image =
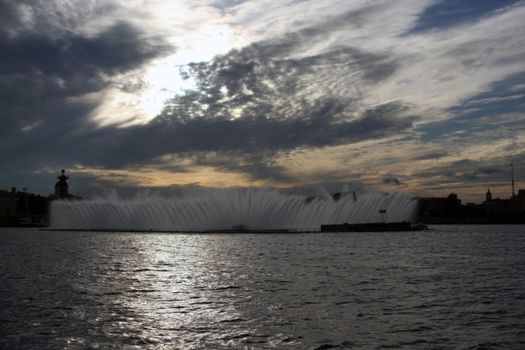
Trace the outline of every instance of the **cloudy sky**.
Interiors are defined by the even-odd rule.
[[[525,188],[525,10],[525,0],[480,1],[476,0],[280,0],[0,0],[0,187],[27,187],[31,192],[50,193],[59,169],[68,169],[73,192],[88,196],[112,188],[124,190],[173,188],[179,186],[267,186],[298,189],[324,185],[331,189],[346,183],[357,191],[400,191],[420,196],[445,195],[454,190],[464,199],[479,202],[488,187],[502,199],[510,195],[510,162],[514,160],[517,183]]]

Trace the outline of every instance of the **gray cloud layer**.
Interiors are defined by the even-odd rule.
[[[423,118],[414,114],[408,102],[420,92],[416,90],[403,90],[405,100],[383,89],[397,79],[390,89],[404,86],[398,75],[407,74],[406,60],[426,62],[424,37],[408,37],[410,45],[422,47],[421,52],[402,54],[402,45],[389,53],[388,39],[383,38],[380,45],[368,46],[359,41],[359,30],[363,27],[370,29],[369,20],[374,13],[386,12],[393,2],[377,2],[325,18],[314,18],[277,35],[216,57],[208,62],[193,63],[181,68],[181,74],[196,81],[196,88],[173,97],[158,116],[146,124],[127,127],[97,125],[92,119],[94,111],[110,97],[103,95],[119,76],[142,71],[151,61],[175,51],[166,38],[151,34],[146,26],[138,28],[137,23],[114,18],[95,28],[86,29],[87,19],[118,10],[118,2],[80,1],[61,3],[51,1],[25,0],[17,2],[0,0],[0,161],[3,165],[0,178],[7,187],[12,179],[32,172],[78,165],[116,169],[153,166],[175,172],[189,171],[184,164],[201,165],[246,174],[253,180],[269,180],[292,185],[297,180],[276,158],[300,150],[308,150],[410,134],[414,140],[413,126]],[[443,173],[449,182],[501,177],[490,165],[480,161],[473,164],[455,163],[413,173],[421,179],[434,179]],[[488,55],[480,55],[486,45],[486,41],[463,39],[466,43],[442,50],[440,59],[449,55],[469,69],[484,69]],[[445,147],[411,155],[410,162],[449,158],[453,150]],[[376,180],[386,185],[403,186],[408,182],[405,174],[396,170],[386,171]],[[448,79],[448,69],[430,64],[420,67],[422,77],[435,74],[438,78],[430,83]],[[210,4],[224,11],[244,2],[237,0],[220,0]],[[421,92],[424,101],[443,95],[442,90]],[[405,83],[425,85],[409,73]],[[508,60],[519,60],[520,56],[509,51]],[[344,39],[349,32],[355,33],[355,40]],[[380,91],[370,100],[371,91]]]
[[[368,53],[356,48],[344,47],[303,58],[290,58],[292,52],[305,44],[300,39],[304,33],[288,35],[278,40],[255,43],[240,50],[235,50],[210,62],[192,64],[185,73],[196,78],[197,88],[173,99],[161,115],[147,124],[122,129],[114,126],[96,127],[85,117],[97,106],[97,101],[75,101],[70,98],[102,90],[111,76],[134,69],[169,49],[161,40],[152,40],[127,22],[117,22],[92,38],[69,32],[56,37],[34,32],[24,33],[11,37],[4,33],[0,45],[3,54],[0,59],[2,120],[6,146],[19,152],[2,152],[2,161],[15,169],[31,163],[34,167],[83,165],[117,168],[154,163],[159,156],[175,154],[180,158],[192,159],[195,164],[248,173],[253,179],[270,179],[285,182],[293,182],[283,167],[276,165],[273,158],[278,152],[286,152],[301,148],[316,148],[396,135],[410,129],[415,119],[400,102],[392,102],[362,109],[354,96],[343,97],[330,94],[329,90],[310,95],[305,92],[313,78],[326,73],[325,67],[338,66],[360,75],[366,81],[376,83],[393,73],[398,65],[388,57]],[[211,158],[198,155],[215,151],[219,156]]]

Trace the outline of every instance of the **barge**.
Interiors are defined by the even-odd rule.
[[[427,226],[422,224],[414,225],[408,222],[403,221],[403,222],[375,223],[368,223],[348,224],[350,223],[321,225],[321,232],[384,232],[407,231],[419,231],[428,229]]]

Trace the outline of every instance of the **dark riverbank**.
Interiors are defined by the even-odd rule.
[[[476,218],[472,219],[468,218],[467,219],[447,218],[426,218],[421,220],[421,223],[428,225],[525,225],[525,219],[519,220],[499,220]]]

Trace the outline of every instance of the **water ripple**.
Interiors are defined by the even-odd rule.
[[[13,349],[199,349],[245,348],[250,349],[339,349],[420,348],[463,349],[525,348],[525,256],[525,230],[523,226],[446,226],[422,233],[235,235],[222,234],[206,235],[149,234],[129,233],[46,232],[0,229],[0,348]]]

